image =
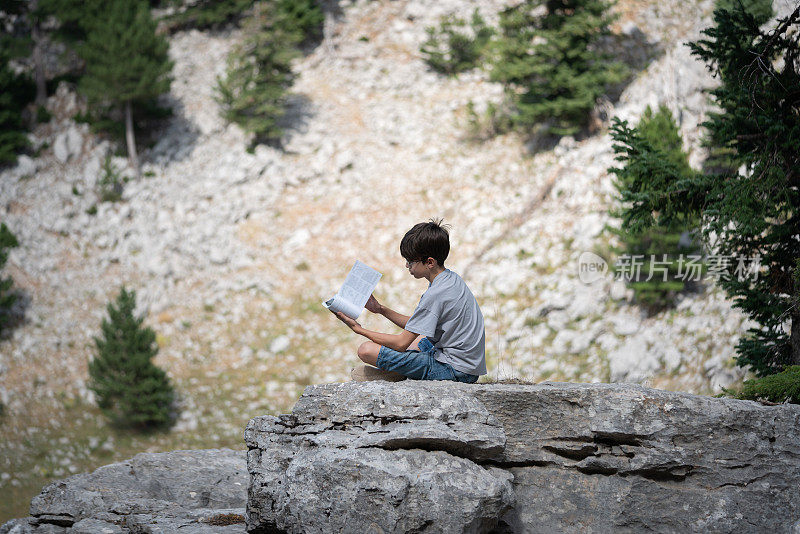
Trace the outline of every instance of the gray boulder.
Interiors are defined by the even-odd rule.
[[[13,534],[61,532],[66,533],[150,533],[177,532],[199,534],[244,532],[244,518],[248,479],[244,452],[226,449],[173,451],[165,453],[142,453],[129,460],[104,466],[91,473],[80,474],[46,485],[40,494],[31,501],[30,518],[12,521],[0,527],[0,534]]]
[[[510,473],[474,462],[474,458],[488,459],[501,453],[505,440],[501,426],[477,400],[466,391],[420,387],[382,388],[369,381],[359,388],[350,383],[307,388],[290,416],[260,417],[251,420],[245,431],[251,480],[248,503],[248,531],[322,532],[488,532],[514,504]]]
[[[64,131],[57,136],[54,142],[53,148],[55,158],[62,164],[73,158],[78,157],[81,153],[84,141],[83,134],[77,125],[72,123],[66,131]]]
[[[800,405],[764,406],[758,403],[669,392],[625,384],[469,384],[409,381],[396,383],[376,382],[308,386],[290,415],[257,417],[250,421],[245,432],[251,478],[246,524],[249,532],[409,532],[636,532],[641,530],[703,532],[789,532],[800,517],[800,502],[795,498],[800,479]]]
[[[378,448],[324,448],[320,450],[283,448],[251,456],[255,471],[250,492],[249,530],[300,533],[357,532],[464,532],[477,533],[486,532],[496,525],[498,518],[514,504],[510,474],[500,469],[483,467],[469,460],[440,451],[404,450],[385,450]]]

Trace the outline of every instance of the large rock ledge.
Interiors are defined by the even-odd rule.
[[[245,431],[250,477],[246,524],[249,532],[589,532],[646,531],[732,532],[791,532],[800,518],[800,405],[764,406],[754,402],[712,398],[620,384],[469,385],[453,383],[408,381],[334,384],[308,387],[290,415],[252,418]]]
[[[209,450],[146,454],[48,485],[31,503],[31,516],[0,525],[0,534],[53,533],[249,533],[483,532],[747,532],[800,533],[800,405],[763,406],[754,402],[711,398],[620,384],[471,385],[454,383],[405,381],[309,385],[289,415],[255,417],[245,428],[245,451]]]

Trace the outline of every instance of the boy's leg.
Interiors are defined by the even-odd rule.
[[[365,363],[377,367],[377,360],[381,345],[371,341],[366,341],[359,346],[358,353],[359,358]],[[419,335],[406,350],[418,350],[419,341],[425,336]]]
[[[358,351],[358,357],[365,363],[377,367],[377,360],[381,345],[371,341],[366,341],[359,346]]]

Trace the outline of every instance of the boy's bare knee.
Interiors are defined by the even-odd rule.
[[[377,360],[377,356],[380,349],[380,345],[371,341],[366,341],[359,346],[358,351],[358,356],[363,362],[371,365],[375,365]]]

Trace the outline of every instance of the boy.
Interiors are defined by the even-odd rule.
[[[412,277],[428,279],[429,285],[411,316],[405,316],[384,306],[371,295],[365,309],[380,314],[404,330],[399,334],[385,334],[364,329],[358,322],[339,312],[335,315],[356,333],[371,340],[359,345],[358,356],[364,362],[387,371],[396,371],[412,379],[425,380],[451,380],[473,384],[482,375],[487,373],[485,362],[485,333],[483,316],[474,296],[459,275],[444,266],[444,262],[449,253],[449,234],[439,221],[417,224],[405,234],[400,245],[400,252]]]

